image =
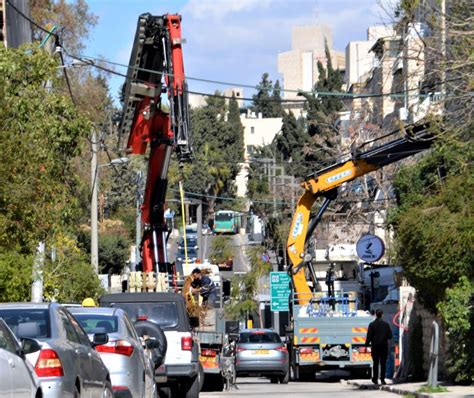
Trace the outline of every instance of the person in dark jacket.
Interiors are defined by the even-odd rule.
[[[207,275],[203,275],[199,268],[195,268],[191,273],[193,280],[191,285],[193,289],[193,293],[199,293],[203,299],[203,305],[213,309],[217,296],[217,289],[214,283]]]
[[[374,384],[378,384],[379,363],[381,368],[381,375],[380,373],[381,384],[385,384],[386,364],[388,355],[389,341],[393,336],[390,325],[382,319],[383,311],[380,309],[376,309],[376,319],[369,324],[365,345],[366,347],[371,346],[371,353],[373,361],[373,374],[372,381]]]

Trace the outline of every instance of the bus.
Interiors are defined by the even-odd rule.
[[[242,225],[242,214],[240,213],[229,210],[221,210],[217,212],[216,211],[213,229],[214,233],[222,233],[237,234]]]

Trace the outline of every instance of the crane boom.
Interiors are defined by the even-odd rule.
[[[300,304],[307,304],[312,296],[312,291],[305,274],[305,267],[311,263],[311,257],[305,251],[306,242],[313,233],[324,212],[331,201],[337,197],[337,188],[343,184],[366,174],[430,148],[433,141],[433,136],[427,129],[427,125],[417,125],[412,127],[411,134],[355,155],[352,159],[332,165],[308,177],[302,184],[305,191],[299,199],[293,217],[287,242],[287,251],[290,262],[290,271],[292,278],[295,295]],[[325,198],[315,217],[310,218],[311,208],[318,198]]]
[[[189,124],[189,109],[182,51],[181,16],[172,14],[156,16],[146,13],[139,17],[127,75],[123,90],[123,114],[119,128],[119,136],[128,135],[125,151],[132,154],[145,154],[149,145],[148,171],[142,208],[142,221],[144,228],[141,252],[142,250],[143,272],[152,272],[159,266],[168,262],[166,250],[166,234],[167,228],[164,217],[164,210],[167,185],[167,175],[172,153],[175,149],[180,162],[190,158],[192,151],[190,141]],[[169,105],[169,113],[162,109],[162,94],[167,94]]]

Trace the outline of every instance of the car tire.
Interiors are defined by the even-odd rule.
[[[199,391],[203,391],[202,390],[205,380],[205,376],[203,368],[201,363],[199,363],[198,370],[198,376],[197,376],[199,379]]]
[[[79,389],[77,385],[77,383],[74,388],[74,398],[80,398],[81,396]]]
[[[161,349],[157,349],[157,358],[153,358],[155,363],[155,367],[161,366],[164,362],[166,356],[167,350],[167,340],[164,332],[161,327],[148,321],[138,321],[133,324],[139,336],[143,336],[147,335],[158,340]]]
[[[111,383],[110,381],[107,381],[105,386],[104,389],[102,396],[104,398],[113,398],[114,395]]]
[[[270,378],[270,382],[273,384],[278,384],[279,378],[274,376],[273,376],[271,377]]]
[[[279,377],[280,384],[288,384],[290,376],[289,373],[291,372],[287,371],[284,375]]]

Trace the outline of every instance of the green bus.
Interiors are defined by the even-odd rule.
[[[220,233],[237,234],[242,225],[242,213],[236,212],[229,210],[221,210],[217,212],[216,211],[213,229],[214,233],[218,234]]]

